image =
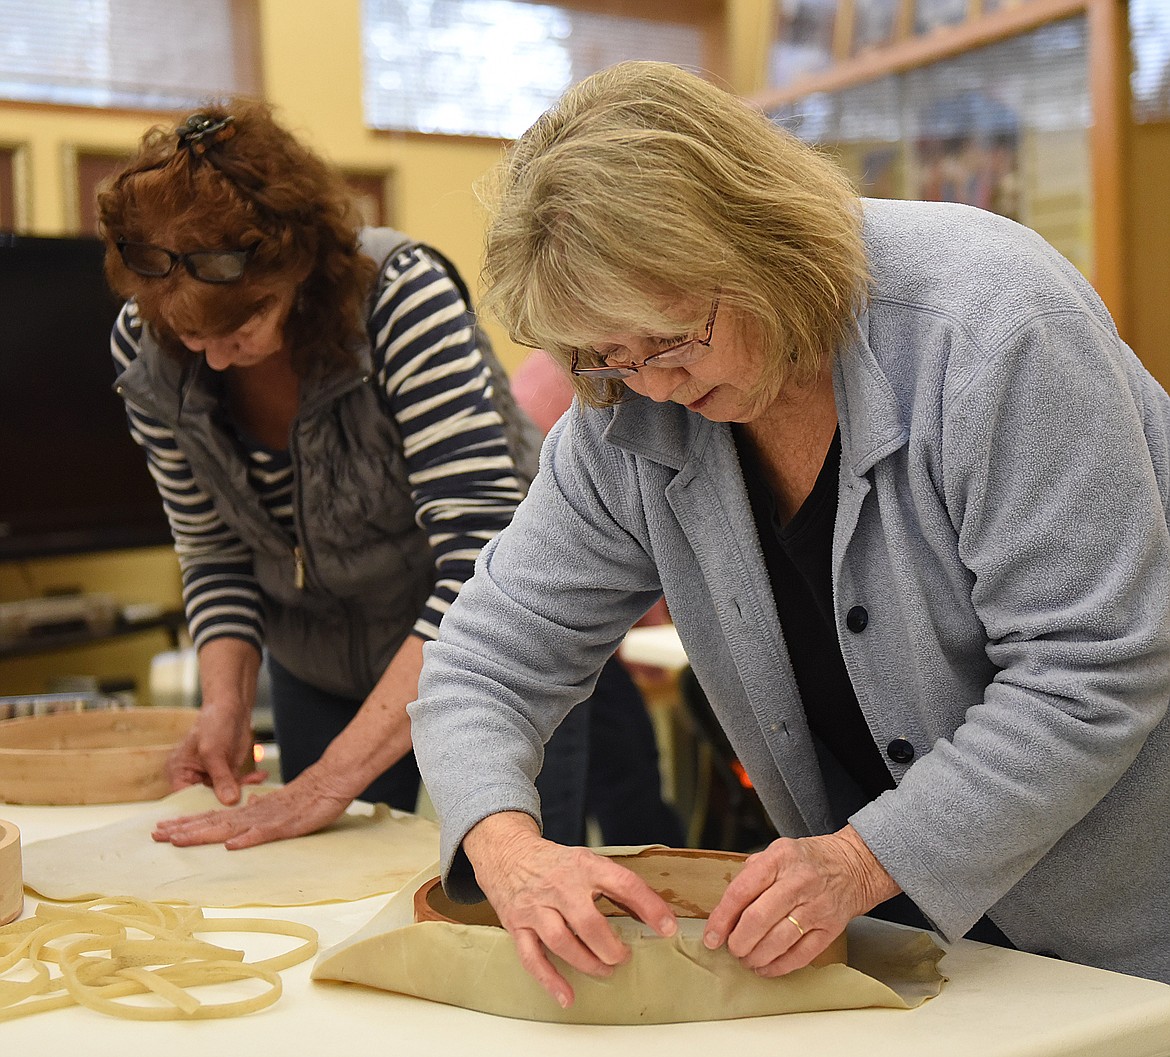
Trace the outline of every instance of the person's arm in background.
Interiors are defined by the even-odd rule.
[[[444,269],[420,248],[401,253],[387,268],[384,285],[368,326],[375,344],[375,373],[402,436],[408,479],[419,525],[426,531],[435,559],[435,585],[414,627],[357,714],[317,761],[279,791],[251,801],[241,809],[176,821],[168,829],[166,838],[179,845],[222,842],[232,850],[313,832],[338,817],[358,794],[412,747],[406,707],[416,696],[424,641],[436,636],[440,620],[473,570],[479,551],[511,518],[524,494],[492,395],[490,373],[477,348],[473,317]]]

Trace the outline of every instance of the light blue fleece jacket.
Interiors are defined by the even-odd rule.
[[[1170,399],[1124,344],[1091,286],[1037,235],[1002,218],[959,205],[866,201],[864,233],[875,292],[833,371],[842,449],[832,566],[837,629],[851,682],[878,747],[903,737],[917,750],[909,765],[886,760],[897,785],[850,818],[881,863],[948,940],[960,937],[985,911],[1020,948],[1170,982]],[[456,898],[480,896],[460,844],[467,831],[487,815],[509,809],[540,816],[533,784],[544,742],[566,711],[588,695],[598,669],[641,613],[663,592],[693,669],[780,833],[797,837],[832,830],[828,799],[787,653],[730,429],[674,405],[636,397],[606,411],[574,407],[548,437],[535,486],[508,528],[482,552],[476,572],[427,648],[419,701],[410,707],[415,751],[440,818],[445,882]],[[863,631],[850,631],[845,616],[856,605],[869,613]]]

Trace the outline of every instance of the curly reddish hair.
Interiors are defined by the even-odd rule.
[[[99,229],[106,244],[105,274],[116,294],[136,301],[142,316],[167,350],[180,357],[193,355],[178,338],[179,333],[226,334],[242,325],[275,291],[295,286],[297,295],[285,329],[298,375],[354,363],[353,345],[364,340],[366,304],[378,266],[358,250],[360,218],[343,177],[275,120],[271,105],[238,97],[204,106],[198,115],[212,131],[201,137],[183,136],[184,121],[172,127],[154,126],[143,135],[136,155],[98,195]],[[200,282],[179,265],[163,278],[147,278],[126,269],[116,245],[121,239],[158,245],[175,252],[212,249],[250,249],[243,278],[232,284]]]

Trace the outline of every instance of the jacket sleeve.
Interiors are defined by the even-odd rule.
[[[402,439],[416,522],[427,534],[435,562],[435,585],[413,629],[426,640],[436,637],[440,621],[473,570],[476,557],[485,543],[510,521],[524,492],[506,441],[502,417],[494,397],[491,374],[478,349],[474,316],[443,267],[420,246],[400,253],[388,263],[369,323],[376,375]]]
[[[1165,449],[1165,407],[1140,379],[1141,368],[1105,321],[1071,304],[1042,311],[1002,338],[971,373],[944,391],[941,499],[955,532],[956,559],[969,573],[972,606],[983,628],[992,677],[957,729],[909,767],[898,788],[863,808],[851,820],[878,859],[948,938],[959,938],[1101,802],[1133,764],[1151,732],[1164,720],[1170,695],[1170,546],[1164,490],[1152,452]]]
[[[149,469],[159,491],[169,521],[182,574],[185,608],[189,629],[196,649],[216,637],[236,637],[251,642],[258,650],[262,648],[264,625],[259,593],[253,573],[250,551],[220,518],[211,499],[195,478],[190,465],[176,443],[174,432],[127,401],[127,413],[131,435],[146,454]],[[116,375],[120,375],[139,354],[142,326],[136,305],[132,301],[121,310],[110,339]]]
[[[541,818],[534,780],[543,762],[543,745],[570,708],[590,695],[598,674],[627,631],[661,594],[658,576],[641,533],[628,466],[599,437],[603,413],[574,409],[555,426],[542,450],[539,473],[511,524],[482,550],[473,576],[447,615],[438,639],[427,644],[418,700],[410,708],[415,752],[442,823],[441,856],[445,886],[454,899],[483,898],[460,846],[467,831],[489,814],[517,810]]]

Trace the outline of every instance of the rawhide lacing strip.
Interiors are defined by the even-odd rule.
[[[317,931],[300,923],[276,919],[205,918],[200,908],[170,906],[129,897],[103,899],[66,907],[40,904],[32,917],[0,927],[0,1022],[74,1004],[117,1017],[138,1020],[209,1019],[242,1015],[263,1009],[279,999],[282,987],[278,972],[309,959],[317,950]],[[254,962],[244,961],[244,952],[209,943],[196,936],[213,932],[278,934],[305,941],[288,952]],[[251,978],[268,986],[253,997],[205,1004],[190,989]],[[140,995],[152,996],[153,1004],[119,1001]],[[51,974],[49,965],[57,965],[60,974]]]

